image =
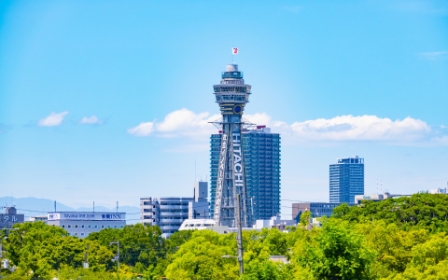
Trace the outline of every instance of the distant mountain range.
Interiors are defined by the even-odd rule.
[[[31,216],[45,215],[49,212],[55,211],[54,200],[30,197],[28,198],[0,197],[0,207],[15,206],[18,213],[25,215],[25,220],[29,220],[30,215]],[[118,211],[121,212],[126,212],[127,224],[134,224],[139,222],[140,218],[140,211],[139,207],[131,206],[119,206]],[[90,207],[73,208],[61,203],[56,202],[56,211],[92,211],[94,206]],[[118,210],[115,208],[108,208],[101,206],[95,206],[95,211],[101,212],[104,211],[109,211],[114,212]]]

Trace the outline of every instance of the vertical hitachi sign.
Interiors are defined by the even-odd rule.
[[[234,169],[234,183],[235,187],[243,187],[244,183],[242,160],[242,156],[241,141],[240,133],[233,133],[233,147]],[[241,191],[237,191],[238,194]]]

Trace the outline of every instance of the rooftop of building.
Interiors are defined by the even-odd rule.
[[[361,158],[357,156],[354,157],[344,158],[342,158],[337,160],[337,163],[340,164],[364,164],[364,158]]]
[[[242,79],[243,77],[243,72],[239,71],[238,69],[238,65],[236,64],[228,64],[226,67],[226,68],[225,72],[222,72],[222,79]]]
[[[144,198],[140,198],[140,200],[148,200],[165,201],[191,201],[195,199],[192,197],[142,197]]]

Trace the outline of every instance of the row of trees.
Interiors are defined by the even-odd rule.
[[[127,226],[123,229],[105,229],[84,239],[68,236],[63,229],[39,223],[18,224],[3,242],[7,257],[17,268],[15,272],[1,271],[7,279],[54,279],[133,279],[138,277],[146,279],[226,279],[333,279],[448,279],[448,242],[446,218],[448,211],[448,196],[442,195],[419,194],[411,197],[387,200],[380,202],[367,201],[359,206],[342,205],[335,209],[333,217],[322,219],[322,227],[309,229],[309,212],[302,215],[299,225],[289,228],[289,232],[281,232],[276,229],[265,229],[261,231],[243,231],[245,273],[240,277],[236,255],[236,236],[232,234],[220,234],[210,231],[183,231],[175,233],[168,239],[163,239],[159,228],[140,224]],[[118,248],[109,243],[120,241],[120,270],[112,260]],[[274,262],[269,258],[273,255],[287,256],[288,263]],[[91,268],[83,269],[81,265],[86,257]]]

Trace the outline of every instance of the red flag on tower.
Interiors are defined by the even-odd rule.
[[[233,47],[232,50],[232,54],[234,55],[238,54],[238,48],[237,47]]]

